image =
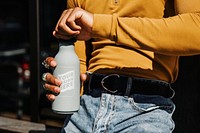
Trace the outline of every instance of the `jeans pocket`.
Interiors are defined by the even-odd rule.
[[[129,98],[129,103],[132,107],[133,109],[138,111],[142,113],[143,112],[147,112],[160,108],[160,106],[158,106],[152,103],[141,103],[135,102],[133,98]]]
[[[173,102],[169,99],[159,96],[140,95],[135,95],[130,98],[129,99],[129,104],[131,104],[132,108],[138,111],[143,112],[148,112],[153,110],[158,109],[164,110],[170,114],[174,114],[173,113],[175,109],[175,106]]]

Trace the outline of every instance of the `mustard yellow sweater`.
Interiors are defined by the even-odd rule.
[[[91,42],[84,43],[86,42],[77,41],[75,47],[81,62],[81,72],[83,73],[86,71],[102,73],[116,73],[126,75],[162,80],[169,82],[173,82],[176,80],[178,73],[178,66],[179,56],[186,56],[200,54],[200,0],[174,0],[174,7],[171,5],[171,9],[175,8],[176,14],[175,16],[164,18],[164,12],[166,3],[166,0],[88,0],[68,0],[68,8],[75,7],[80,7],[94,14],[93,38]]]

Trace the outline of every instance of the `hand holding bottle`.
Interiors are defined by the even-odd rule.
[[[52,92],[51,94],[46,94],[47,99],[51,101],[54,101],[56,96],[53,94],[59,94],[60,92],[60,88],[59,88],[62,82],[57,78],[50,73],[47,73],[44,80],[45,80],[45,84],[44,85],[45,89]],[[52,57],[48,57],[45,59],[45,63],[50,67],[54,69],[56,67],[57,63],[55,60],[56,59]],[[80,74],[80,78],[82,82],[86,81],[87,77],[87,75],[85,74]]]

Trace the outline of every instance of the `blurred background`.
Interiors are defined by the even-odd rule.
[[[52,32],[62,12],[66,7],[66,0],[1,0],[0,3],[0,116],[22,120],[43,123],[50,127],[54,127],[58,128],[62,127],[65,116],[61,115],[57,115],[51,112],[51,104],[47,99],[46,101],[44,90],[43,92],[41,77],[42,73],[46,71],[41,64],[44,58],[51,55],[52,56],[56,53],[57,49],[57,40],[52,36]]]
[[[44,58],[48,56],[54,56],[57,50],[57,40],[52,36],[52,32],[62,12],[66,7],[66,0],[1,0],[0,3],[0,116],[22,120],[30,121],[39,123],[43,123],[48,127],[58,129],[62,128],[65,116],[54,114],[51,110],[51,104],[45,97],[45,92],[43,91],[41,77],[42,73],[46,71],[41,64]],[[200,94],[200,56],[192,56],[188,57],[180,57],[180,73],[177,82],[173,84],[176,94],[173,100],[176,105],[176,109],[173,118],[176,124],[175,133],[196,133],[200,132],[200,102],[199,98]]]

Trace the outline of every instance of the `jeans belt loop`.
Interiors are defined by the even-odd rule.
[[[133,81],[131,77],[128,77],[126,90],[124,95],[125,97],[129,97],[133,84],[132,85]]]
[[[87,75],[89,79],[88,81],[89,81],[87,85],[88,91],[90,92],[91,91],[91,87],[89,86],[91,86],[91,82],[93,74],[90,72],[86,72]]]

